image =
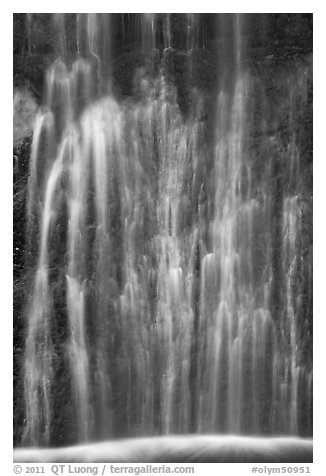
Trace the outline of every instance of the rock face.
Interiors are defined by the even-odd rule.
[[[32,136],[35,117],[37,109],[37,105],[35,100],[33,96],[30,91],[26,90],[21,90],[17,89],[14,94],[14,102],[13,106],[14,112],[14,123],[13,130],[14,128],[13,140],[14,148],[24,139]]]
[[[223,433],[312,436],[312,15],[297,14],[15,14],[14,19],[14,242],[14,297],[15,445],[69,445],[91,440],[163,434]]]

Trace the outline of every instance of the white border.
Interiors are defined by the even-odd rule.
[[[325,305],[323,298],[326,294],[326,270],[325,253],[326,231],[326,200],[324,191],[326,187],[326,155],[324,138],[326,134],[325,105],[326,76],[325,72],[326,54],[326,31],[325,2],[282,1],[264,2],[242,1],[212,2],[202,1],[194,3],[165,0],[161,3],[118,1],[120,2],[93,1],[88,3],[60,1],[53,2],[35,1],[26,2],[18,1],[2,5],[0,30],[1,38],[1,103],[2,107],[1,124],[1,158],[2,163],[0,176],[1,210],[0,216],[1,234],[0,252],[1,256],[1,330],[0,357],[1,366],[1,436],[0,447],[1,451],[0,472],[4,476],[12,474],[12,310],[12,91],[12,12],[91,12],[127,12],[212,12],[227,7],[226,12],[292,13],[314,12],[314,461],[311,471],[313,475],[322,476],[326,475],[326,457],[325,419],[326,397],[325,391],[326,371],[326,333],[325,329],[326,315]],[[250,474],[250,465],[236,463],[236,465],[226,464],[213,464],[197,465],[196,475],[207,474],[221,475],[238,474],[242,476]]]

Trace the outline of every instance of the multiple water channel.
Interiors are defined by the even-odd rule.
[[[300,132],[308,106],[308,75],[311,65],[304,61],[274,70],[272,57],[253,65],[251,35],[253,22],[249,15],[207,15],[132,14],[128,15],[91,14],[51,15],[58,48],[46,73],[43,101],[35,119],[30,164],[27,207],[27,243],[30,260],[30,290],[25,308],[26,330],[23,371],[25,417],[22,444],[44,446],[120,437],[199,433],[220,433],[266,435],[309,435],[311,431],[312,381],[311,350],[311,249],[306,225],[310,211],[310,185],[306,179],[307,159],[300,141]],[[28,49],[33,52],[33,25],[35,14],[27,15]],[[258,16],[254,23],[264,32],[266,16]],[[273,92],[267,92],[273,76]]]

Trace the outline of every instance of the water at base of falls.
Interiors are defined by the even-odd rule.
[[[147,463],[151,462],[160,463],[174,463],[178,462],[195,463],[251,463],[257,462],[297,463],[312,463],[312,441],[308,439],[290,437],[268,438],[260,438],[229,435],[179,435],[177,436],[165,436],[146,438],[123,439],[118,441],[112,441],[80,445],[62,448],[24,448],[14,450],[14,462],[35,463],[97,463],[102,462],[127,463]],[[146,468],[151,470],[150,465]],[[69,471],[74,472],[73,468]]]
[[[61,15],[54,18],[60,40],[58,57],[47,71],[44,104],[36,116],[31,154],[27,214],[27,239],[33,258],[31,267],[33,278],[26,312],[27,325],[24,364],[25,424],[22,439],[24,445],[44,445],[125,436],[198,433],[303,434],[309,422],[312,400],[312,372],[304,332],[308,317],[299,297],[307,294],[310,254],[304,246],[305,201],[301,174],[303,159],[297,139],[296,114],[307,104],[306,68],[302,65],[281,83],[289,107],[286,142],[267,130],[271,124],[277,132],[277,121],[283,110],[264,95],[263,81],[253,75],[243,57],[242,15],[232,15],[226,34],[218,19],[216,26],[220,36],[215,54],[230,58],[227,66],[220,65],[215,87],[209,92],[189,87],[190,105],[186,114],[180,109],[180,91],[171,78],[168,65],[173,49],[173,27],[170,16],[137,15],[139,48],[148,60],[132,69],[132,96],[122,100],[115,91],[111,68],[110,16],[77,14],[76,26],[77,57],[72,63],[67,54],[68,33]],[[193,75],[199,16],[185,15],[185,51],[180,52],[188,79]],[[155,42],[161,27],[164,48],[159,51]],[[254,113],[263,104],[259,125]]]

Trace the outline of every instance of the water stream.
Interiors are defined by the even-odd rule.
[[[132,70],[131,97],[119,96],[113,81],[115,40],[112,30],[115,20],[108,14],[76,14],[74,32],[67,27],[67,15],[54,14],[53,20],[58,37],[56,57],[47,70],[44,99],[35,121],[31,156],[27,210],[27,242],[34,253],[33,275],[26,311],[26,336],[24,362],[25,423],[22,444],[42,446],[128,436],[199,433],[266,434],[306,435],[312,400],[311,359],[307,358],[307,315],[302,297],[308,295],[311,252],[305,248],[304,221],[307,214],[302,169],[304,160],[299,146],[296,118],[307,102],[306,65],[302,65],[280,81],[287,106],[271,101],[264,92],[262,76],[255,75],[251,66],[245,15],[218,15],[211,25],[217,36],[214,54],[217,60],[216,80],[209,92],[191,85],[186,91],[187,108],[180,102],[181,86],[171,78],[169,66],[172,57],[183,63],[183,80],[191,84],[197,68],[196,52],[206,40],[197,14],[181,15],[181,34],[171,15],[142,14],[121,17],[121,43],[133,40],[146,60]],[[279,137],[277,121],[286,116],[286,140]],[[30,30],[34,19],[30,13],[27,24]]]

